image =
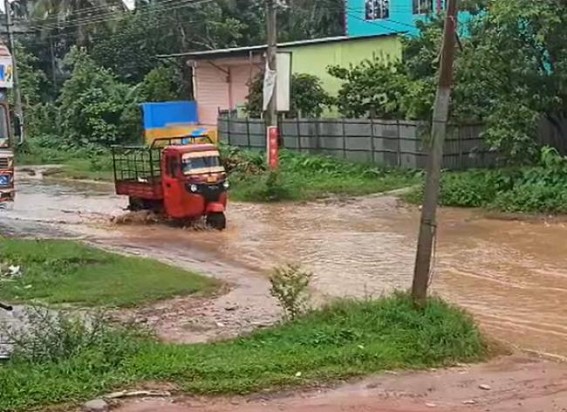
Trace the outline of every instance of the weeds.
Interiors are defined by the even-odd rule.
[[[440,203],[445,206],[464,207],[483,207],[504,212],[523,213],[539,213],[562,214],[567,213],[567,158],[560,156],[554,149],[543,148],[539,164],[531,167],[490,170],[481,170],[456,173],[447,173],[443,175],[441,187]],[[420,192],[415,192],[408,196],[407,200],[416,203],[421,201],[422,196]]]
[[[16,328],[13,324],[4,328],[3,333],[14,348],[12,358],[19,362],[27,362],[33,364],[42,364],[69,360],[86,352],[97,351],[103,355],[106,362],[116,363],[117,358],[133,353],[132,343],[137,339],[142,337],[141,332],[131,327],[111,326],[108,320],[102,312],[88,315],[68,314],[53,311],[39,307],[34,307],[27,310],[21,320],[22,325]]]
[[[67,321],[53,334],[48,333],[47,347],[33,356],[18,355],[0,367],[0,410],[20,412],[63,402],[75,402],[139,382],[155,381],[176,384],[181,390],[194,394],[245,394],[250,392],[347,378],[391,369],[408,368],[412,369],[445,366],[482,360],[486,353],[486,346],[471,317],[460,310],[438,299],[431,299],[422,310],[416,310],[406,293],[372,301],[340,301],[297,317],[294,321],[256,332],[232,341],[197,345],[168,345],[110,326],[100,327],[96,333]],[[52,361],[61,351],[64,356],[56,361]],[[57,340],[68,342],[61,349]],[[42,323],[36,323],[36,328],[42,329]],[[31,336],[44,336],[42,331]]]
[[[271,288],[270,293],[278,300],[286,315],[286,319],[294,320],[304,313],[308,310],[309,292],[309,287],[312,277],[312,273],[304,270],[299,265],[291,264],[275,268],[270,277]]]
[[[292,200],[308,200],[335,195],[357,196],[390,190],[413,185],[420,181],[420,175],[411,171],[405,171],[383,168],[377,166],[345,162],[331,157],[300,154],[284,150],[280,154],[280,167],[277,173],[266,171],[264,157],[254,152],[242,151],[238,149],[224,149],[225,162],[232,183],[231,198],[244,201],[267,202]]]

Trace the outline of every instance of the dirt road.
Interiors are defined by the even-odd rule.
[[[344,385],[336,389],[275,397],[263,397],[239,398],[216,400],[183,399],[163,400],[137,400],[119,407],[117,412],[258,412],[271,411],[294,412],[423,412],[437,411],[446,412],[462,411],[483,412],[567,412],[567,368],[563,365],[528,358],[507,358],[485,365],[422,373],[407,373],[370,378],[355,384]]]

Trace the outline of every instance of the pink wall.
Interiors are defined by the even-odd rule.
[[[204,60],[195,62],[194,71],[195,97],[197,102],[200,124],[210,126],[217,126],[218,109],[224,110],[232,110],[245,103],[248,92],[249,83],[250,79],[255,77],[260,70],[258,64],[260,64],[257,58],[251,62],[250,58],[228,58],[215,60],[214,65]]]

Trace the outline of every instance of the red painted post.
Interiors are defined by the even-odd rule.
[[[279,132],[277,126],[271,126],[267,128],[268,156],[268,163],[271,170],[277,170],[279,163],[279,151],[278,142]]]

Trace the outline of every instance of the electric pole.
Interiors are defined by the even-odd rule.
[[[456,41],[457,9],[457,0],[448,0],[447,14],[445,19],[441,53],[438,85],[433,113],[430,147],[428,158],[424,196],[419,232],[412,290],[412,297],[419,306],[425,304],[427,297],[427,291],[429,284],[433,245],[437,227],[436,216],[439,193],[441,169],[443,157],[443,148],[446,135],[450,104]]]
[[[23,129],[24,131],[23,110],[21,93],[19,81],[15,41],[12,30],[12,22],[11,9],[9,0],[4,0],[6,30],[12,56],[13,74],[13,86],[15,102],[15,114],[18,119],[13,122],[20,128],[20,142],[23,142],[24,138]]]
[[[266,10],[267,32],[267,53],[266,57],[267,61],[267,67],[270,71],[275,72],[277,71],[276,63],[277,49],[277,21],[275,0],[266,0]],[[277,102],[276,95],[277,97],[276,82],[274,81],[273,89],[266,113],[266,123],[268,127],[273,126],[277,126],[277,108],[276,106]]]
[[[276,0],[266,0],[267,43],[266,64],[266,70],[264,82],[264,99],[268,98],[265,112],[267,148],[267,158],[269,166],[273,170],[277,169],[278,165],[278,156],[279,136],[277,116],[277,29]],[[267,96],[271,88],[271,95]]]

